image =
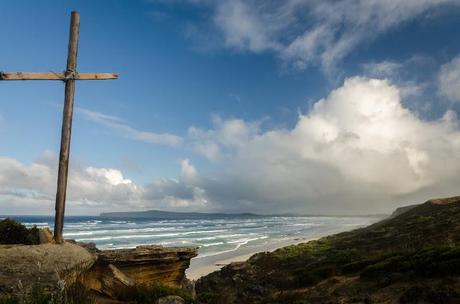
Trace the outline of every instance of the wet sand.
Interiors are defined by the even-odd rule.
[[[189,268],[186,272],[187,278],[191,280],[196,280],[202,276],[218,270],[227,265],[233,262],[240,262],[245,261],[255,254],[261,252],[269,252],[285,246],[306,242],[320,237],[308,239],[306,238],[298,238],[286,239],[270,243],[264,245],[240,248],[236,250],[215,255],[209,256],[199,256],[191,260],[191,264]]]

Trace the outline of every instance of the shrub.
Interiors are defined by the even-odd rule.
[[[428,287],[424,286],[413,286],[403,292],[399,299],[400,304],[421,303],[430,303],[437,304],[454,303],[458,303],[460,295],[458,292],[450,287],[442,286],[432,286]]]
[[[31,245],[40,243],[39,238],[39,229],[35,226],[29,229],[24,226],[24,225],[19,223],[14,220],[8,218],[0,221],[0,244],[20,244]]]
[[[195,303],[190,294],[185,290],[164,285],[159,283],[156,283],[151,285],[138,285],[131,287],[129,287],[119,291],[119,294],[116,295],[116,298],[120,300],[131,301],[135,303],[155,303],[159,298],[171,295],[175,295],[180,297],[184,299],[188,303]]]
[[[391,255],[382,257],[374,260],[375,263],[369,264],[360,274],[361,278],[374,279],[384,276],[388,276],[394,273],[400,273],[418,276],[421,277],[439,277],[452,275],[452,276],[460,274],[460,248],[456,247],[442,247],[440,248],[431,248],[418,251],[419,252],[400,255]]]

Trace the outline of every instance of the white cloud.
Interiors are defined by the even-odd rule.
[[[195,127],[189,130],[189,143],[197,145],[201,142],[217,147],[218,153],[202,153],[206,157],[213,155],[205,173],[201,172],[187,159],[181,160],[179,178],[161,178],[147,185],[137,185],[117,169],[89,167],[72,163],[69,181],[69,211],[84,210],[91,213],[108,210],[170,209],[212,211],[250,211],[270,213],[287,212],[336,213],[356,213],[387,212],[399,205],[422,201],[426,198],[458,194],[460,179],[460,123],[454,112],[449,111],[438,121],[424,121],[402,105],[401,90],[388,81],[361,77],[346,79],[344,84],[316,103],[309,113],[300,115],[293,129],[261,129],[261,122],[248,122],[238,119],[214,118],[212,129],[206,130]],[[32,164],[25,164],[10,158],[0,157],[0,204],[11,211],[52,210],[55,191],[56,156],[47,153]]]
[[[356,47],[363,42],[370,41],[381,34],[393,29],[404,23],[444,5],[458,5],[458,1],[452,0],[408,0],[404,1],[394,0],[381,1],[377,0],[362,1],[354,0],[326,1],[292,0],[282,1],[249,0],[224,0],[220,1],[191,1],[198,5],[206,5],[214,11],[213,24],[222,32],[225,47],[256,52],[271,51],[276,53],[285,61],[299,68],[304,68],[311,64],[319,64],[326,71],[331,71],[337,63],[346,56]]]
[[[433,89],[433,83],[432,78],[427,79],[415,71],[425,70],[427,75],[435,74],[438,69],[438,65],[433,58],[417,54],[400,61],[389,60],[377,61],[372,61],[361,65],[362,74],[368,78],[388,79],[393,83],[397,84],[402,98],[407,106],[411,105],[411,109],[418,111],[425,112],[432,106],[439,103],[438,99],[428,101],[430,93]],[[414,104],[409,104],[414,101]]]
[[[227,46],[245,49],[249,49],[256,52],[268,49],[277,48],[277,44],[268,36],[269,33],[266,29],[266,24],[259,17],[256,12],[243,1],[235,0],[237,1],[223,1],[216,7],[215,23],[225,32],[225,43]]]
[[[190,127],[188,132],[189,138],[196,152],[201,155],[212,161],[217,161],[222,159],[226,154],[243,145],[259,131],[260,122],[256,122],[248,123],[240,119],[232,119],[224,120],[217,116],[213,118],[213,129],[209,130],[203,130],[196,127]]]
[[[166,208],[181,208],[197,210],[207,207],[208,203],[204,190],[197,185],[200,184],[200,178],[196,169],[191,163],[189,159],[185,159],[181,161],[181,171],[179,179],[167,178],[160,179],[149,185],[147,185],[144,199],[149,202],[156,202],[156,205]]]
[[[181,178],[186,181],[192,182],[195,181],[198,175],[196,168],[192,165],[189,159],[185,159],[181,160]]]
[[[129,139],[148,143],[172,146],[179,146],[182,142],[182,138],[176,135],[168,133],[157,133],[146,131],[141,131],[133,128],[128,125],[122,120],[120,118],[89,110],[88,109],[78,108],[77,111],[82,114],[87,119],[110,128],[122,136]]]
[[[400,90],[387,81],[357,77],[346,80],[343,86],[335,90],[327,97],[317,102],[310,113],[301,116],[293,129],[277,129],[265,131],[251,127],[250,123],[240,121],[241,129],[252,130],[242,143],[233,139],[224,140],[222,136],[215,136],[214,141],[220,146],[225,157],[215,164],[208,178],[201,178],[197,185],[205,191],[208,200],[224,208],[236,210],[247,209],[264,212],[280,212],[288,210],[300,210],[314,212],[374,212],[388,211],[399,204],[411,201],[420,201],[429,197],[457,194],[460,180],[460,133],[459,124],[454,112],[448,112],[438,121],[424,121],[402,106]],[[203,134],[219,134],[218,128],[211,130],[194,130]]]
[[[440,93],[452,102],[460,102],[460,55],[458,55],[449,62],[443,65],[440,71],[438,80],[439,84],[439,89]]]
[[[403,67],[403,63],[394,61],[385,60],[380,62],[373,62],[367,63],[362,65],[364,74],[372,77],[379,78],[393,78],[397,74],[398,74]]]
[[[195,168],[188,159],[181,160],[181,173],[179,179],[164,178],[144,186],[138,185],[131,180],[126,178],[120,170],[112,168],[98,168],[90,166],[83,166],[75,162],[71,163],[69,171],[69,181],[67,193],[67,214],[96,214],[103,211],[120,211],[154,209],[191,208],[202,208],[207,202],[202,189],[191,184],[198,181],[198,174]],[[0,157],[0,214],[53,214],[56,189],[57,155],[47,151],[37,160],[30,164],[25,164],[11,158]]]
[[[116,186],[122,184],[132,184],[132,181],[128,179],[125,179],[120,171],[115,169],[97,168],[91,167],[87,167],[85,170],[89,175],[94,177],[97,178],[105,180],[111,185]]]
[[[39,159],[30,164],[25,164],[11,158],[0,157],[0,203],[2,212],[12,213],[16,210],[21,213],[52,213],[56,190],[57,156],[49,152],[45,152]],[[84,167],[72,162],[69,172],[69,182],[67,196],[71,213],[97,213],[99,209],[108,207],[119,208],[126,204],[131,204],[140,198],[143,190],[129,180],[124,178],[120,170],[102,168]]]

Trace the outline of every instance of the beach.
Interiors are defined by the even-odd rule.
[[[191,260],[191,264],[186,273],[187,278],[191,280],[196,280],[212,272],[216,271],[233,262],[240,262],[245,261],[255,254],[262,252],[270,252],[282,247],[309,241],[317,238],[310,239],[304,238],[294,238],[292,239],[280,240],[276,242],[250,247],[240,248],[242,249],[209,256],[199,256]]]
[[[213,255],[199,255],[191,260],[190,266],[186,271],[186,275],[189,280],[196,280],[203,276],[218,270],[227,265],[234,262],[241,262],[245,261],[255,254],[263,252],[270,252],[283,247],[307,242],[318,239],[322,237],[350,230],[343,227],[330,227],[332,228],[313,234],[309,234],[302,236],[277,240],[272,240],[263,244],[253,246],[241,247],[235,250],[234,250]]]

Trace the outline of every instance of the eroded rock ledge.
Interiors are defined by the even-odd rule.
[[[50,232],[44,230],[40,238],[45,243],[38,245],[0,245],[0,295],[17,294],[28,294],[35,286],[51,293],[70,285],[78,281],[88,288],[106,296],[114,298],[119,290],[126,287],[137,285],[149,285],[157,283],[174,287],[181,287],[185,280],[185,270],[189,267],[191,258],[197,256],[199,250],[194,247],[165,247],[153,245],[136,247],[132,249],[98,250],[93,246],[86,244],[78,244],[70,240],[61,245],[48,243]]]
[[[160,283],[174,287],[180,287],[185,279],[185,270],[189,267],[191,258],[197,256],[197,248],[191,247],[165,247],[153,245],[147,246],[139,246],[133,249],[122,249],[98,251],[96,254],[96,261],[94,265],[85,275],[82,282],[89,288],[105,294],[109,296],[113,296],[117,289],[122,286],[143,285],[145,284]]]

